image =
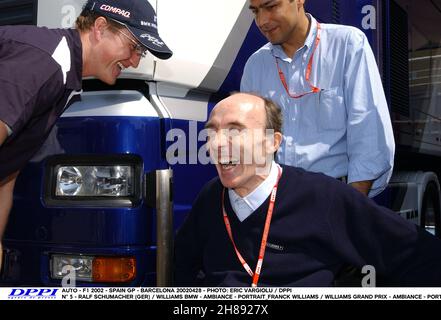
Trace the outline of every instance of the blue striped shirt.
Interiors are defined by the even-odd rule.
[[[281,107],[284,121],[282,145],[278,153],[278,163],[300,167],[313,172],[321,172],[333,177],[348,176],[348,183],[359,181],[374,180],[369,196],[375,196],[385,188],[392,174],[395,145],[389,112],[375,58],[364,33],[355,27],[329,24],[321,24],[321,40],[314,54],[310,82],[321,89],[319,93],[312,93],[296,99],[288,96],[279,76],[275,59],[278,59],[279,65],[284,74],[291,94],[300,94],[312,90],[305,79],[306,69],[313,49],[317,31],[317,21],[308,14],[311,23],[310,31],[303,47],[299,48],[292,58],[287,56],[280,45],[266,44],[252,55],[246,63],[241,83],[241,91],[257,93],[271,99]]]

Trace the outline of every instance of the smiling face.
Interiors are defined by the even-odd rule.
[[[266,136],[266,115],[264,101],[259,97],[247,94],[235,94],[219,102],[213,110],[206,125],[209,137],[208,145],[212,159],[216,164],[216,168],[221,181],[225,187],[234,189],[240,196],[245,196],[255,189],[267,176],[274,152],[277,150],[281,137],[279,132],[277,138]]]
[[[259,29],[269,42],[276,45],[280,45],[288,41],[294,37],[297,29],[300,13],[303,8],[304,0],[249,0],[249,7],[255,17],[255,22]]]
[[[115,26],[104,18],[100,17],[96,19],[94,26],[91,31],[90,36],[94,38],[90,41],[94,44],[93,49],[93,55],[89,59],[89,63],[88,67],[91,75],[96,77],[107,84],[114,84],[123,69],[130,67],[136,68],[139,64],[141,56],[135,45],[137,42],[125,27]]]

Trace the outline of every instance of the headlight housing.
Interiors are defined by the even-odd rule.
[[[118,206],[131,207],[135,205],[139,202],[141,194],[142,161],[139,157],[131,155],[91,156],[66,156],[56,156],[49,159],[46,166],[46,180],[45,201],[48,206]]]
[[[67,270],[75,272],[75,280],[79,281],[94,282],[124,283],[132,281],[136,275],[136,260],[134,257],[116,256],[92,256],[78,255],[52,254],[50,262],[51,279],[62,279],[67,275]]]

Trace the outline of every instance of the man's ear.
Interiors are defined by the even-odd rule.
[[[273,134],[269,135],[268,134],[266,139],[267,143],[267,154],[272,154],[276,152],[279,148],[282,141],[283,136],[282,135],[280,132],[276,132]]]
[[[99,40],[101,39],[103,35],[105,30],[107,29],[109,25],[107,21],[104,17],[101,16],[97,18],[94,23],[94,27],[93,29],[94,35],[97,40]]]
[[[274,152],[276,152],[279,148],[281,144],[283,137],[282,133],[278,132],[275,132],[274,137],[274,143],[273,148],[274,146]]]

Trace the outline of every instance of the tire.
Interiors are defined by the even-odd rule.
[[[421,214],[420,226],[441,239],[441,218],[440,197],[437,186],[434,182],[429,182],[426,188],[424,193]]]

